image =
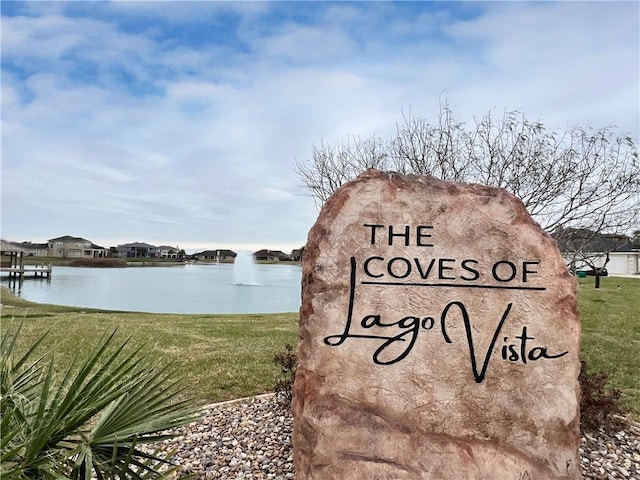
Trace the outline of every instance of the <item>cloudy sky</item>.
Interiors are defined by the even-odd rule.
[[[136,1],[98,2],[2,2],[2,204],[1,235],[8,240],[42,242],[61,235],[81,236],[105,247],[133,241],[179,246],[189,251],[213,248],[290,250],[302,246],[318,212],[294,172],[294,163],[309,158],[314,144],[339,142],[352,135],[390,137],[404,110],[434,120],[442,98],[467,122],[492,110],[517,109],[557,130],[578,124],[599,127],[613,125],[639,139],[640,6],[639,2],[436,2],[158,2]]]

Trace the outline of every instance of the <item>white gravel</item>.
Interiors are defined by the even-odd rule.
[[[292,419],[289,409],[281,405],[272,394],[253,398],[213,405],[205,410],[201,420],[178,430],[179,436],[164,442],[161,449],[177,451],[174,461],[179,464],[181,473],[191,473],[202,479],[246,480],[251,479],[271,479],[282,480],[295,478],[291,440]],[[627,421],[627,427],[614,433],[599,432],[583,434],[580,450],[582,474],[585,480],[610,480],[615,479],[640,480],[640,424]]]

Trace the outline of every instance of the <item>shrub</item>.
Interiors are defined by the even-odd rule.
[[[606,387],[609,375],[604,372],[588,372],[586,361],[581,362],[581,368],[579,379],[581,390],[580,408],[581,410],[581,425],[583,430],[597,430],[600,428],[608,429],[617,425],[615,415],[623,415],[627,410],[622,406],[620,401],[622,394],[620,390]]]
[[[82,258],[80,259],[75,259],[70,262],[69,265],[75,267],[126,267],[126,261],[120,259],[112,258]]]
[[[4,332],[0,345],[0,400],[1,428],[0,455],[2,478],[31,479],[69,478],[74,479],[156,478],[172,473],[170,462],[144,446],[173,436],[162,432],[195,421],[200,409],[189,406],[188,401],[176,399],[182,391],[171,370],[152,360],[142,347],[130,348],[128,339],[122,344],[115,344],[115,332],[103,338],[86,358],[76,358],[72,365],[60,375],[56,372],[53,353],[40,356],[34,354],[44,335],[22,356],[17,359],[14,351],[20,328],[14,333]]]
[[[287,344],[285,347],[285,351],[274,356],[274,364],[280,368],[280,374],[276,381],[275,389],[276,397],[283,403],[288,406],[290,406],[293,396],[293,387],[297,365],[297,357],[291,345]]]

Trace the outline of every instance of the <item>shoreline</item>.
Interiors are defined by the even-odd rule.
[[[44,257],[25,257],[24,261],[24,265],[44,265],[61,266],[79,268],[107,268],[140,267],[173,266],[196,265],[215,265],[219,264],[228,265],[234,265],[233,261],[222,261],[218,262],[210,260],[201,260],[193,261],[189,260],[181,261],[157,260],[130,260],[110,257],[98,259],[71,259]],[[266,261],[260,260],[253,263],[256,265],[285,265],[302,266],[302,261],[290,261],[286,260],[280,261]],[[83,265],[74,265],[73,263],[78,260],[82,260],[88,264]],[[90,265],[91,262],[95,262],[95,265]]]

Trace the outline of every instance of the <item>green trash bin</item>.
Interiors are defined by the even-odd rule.
[[[578,272],[578,277],[581,278],[586,278],[587,274],[587,272],[585,271],[578,271],[577,274]]]

